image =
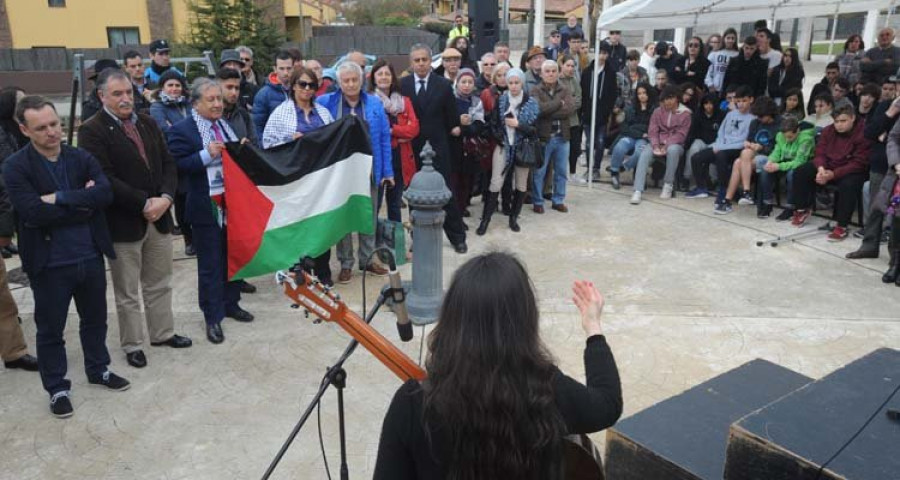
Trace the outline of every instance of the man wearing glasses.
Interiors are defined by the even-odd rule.
[[[544,50],[546,59],[556,61],[561,52],[562,52],[560,32],[557,30],[552,30],[548,38],[548,43]]]
[[[481,73],[476,80],[475,84],[476,92],[479,96],[482,90],[489,88],[492,84],[492,80],[493,72],[497,64],[496,56],[490,52],[486,52],[481,59],[481,68],[480,66]]]
[[[245,82],[258,88],[259,88],[265,85],[265,77],[257,72],[253,69],[254,61],[254,54],[252,49],[242,45],[235,48],[238,53],[243,64],[241,72]]]

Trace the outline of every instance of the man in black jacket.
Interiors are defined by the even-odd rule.
[[[224,105],[223,118],[232,129],[237,137],[242,139],[247,138],[253,145],[258,145],[258,141],[255,128],[249,111],[240,104],[242,78],[239,71],[229,68],[220,68],[216,75],[216,80],[222,88],[223,92],[223,101]]]
[[[422,43],[411,46],[410,57],[412,74],[401,79],[401,94],[411,99],[416,114],[420,122],[420,134],[413,142],[413,148],[417,162],[421,162],[421,151],[427,141],[435,151],[434,167],[444,178],[445,182],[449,185],[449,174],[451,170],[451,159],[448,136],[460,136],[461,132],[460,122],[456,107],[455,98],[449,81],[433,73],[431,67],[431,49]],[[446,235],[457,253],[467,253],[465,226],[455,200],[451,199],[444,207],[446,217],[443,227]]]
[[[755,98],[758,98],[765,95],[767,86],[768,72],[768,62],[760,57],[757,46],[757,39],[753,36],[749,36],[745,38],[742,48],[742,53],[733,58],[729,63],[726,72],[723,83],[723,91],[727,90],[729,85],[734,85],[736,86],[745,85],[751,88]]]
[[[129,382],[109,371],[110,357],[105,343],[107,330],[106,279],[103,257],[116,258],[104,214],[113,197],[109,181],[96,160],[87,151],[62,145],[62,126],[52,103],[41,97],[27,96],[20,101],[16,110],[16,118],[31,143],[6,160],[3,173],[9,197],[18,216],[19,245],[23,268],[29,278],[34,299],[34,318],[37,329],[37,349],[42,385],[50,396],[50,410],[56,417],[65,418],[74,414],[68,394],[72,383],[66,378],[67,364],[63,335],[70,303],[74,299],[81,322],[79,330],[88,382],[118,391],[129,389]]]
[[[79,145],[96,158],[112,184],[113,202],[106,214],[116,256],[110,263],[121,342],[128,364],[139,369],[148,364],[143,349],[143,326],[145,316],[151,345],[183,348],[191,346],[191,340],[175,334],[171,284],[173,261],[171,233],[174,225],[170,211],[177,184],[177,168],[169,153],[162,133],[154,120],[147,115],[135,113],[129,78],[122,71],[110,70],[99,75],[98,92],[105,108],[79,129]],[[143,298],[144,313],[140,312]]]
[[[605,146],[605,140],[609,119],[618,96],[618,84],[615,71],[609,63],[609,46],[602,42],[598,52],[599,66],[596,70],[593,62],[586,68],[580,79],[583,100],[581,114],[585,126],[584,130],[590,142],[590,126],[593,125],[595,137],[594,148],[588,148],[586,154],[590,160],[593,151],[596,155],[593,165],[593,181],[599,181],[600,166]],[[596,101],[597,121],[593,120],[592,113],[593,100],[592,81],[597,83],[597,97]]]
[[[812,115],[815,111],[815,98],[822,94],[831,94],[834,85],[840,76],[840,68],[838,62],[831,62],[826,65],[825,71],[825,75],[820,82],[814,85],[807,105],[807,114]]]

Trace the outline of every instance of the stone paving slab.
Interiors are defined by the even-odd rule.
[[[816,379],[879,347],[900,348],[900,289],[879,282],[887,258],[847,262],[842,255],[858,246],[858,239],[832,245],[821,235],[776,248],[754,246],[757,240],[792,231],[791,226],[756,218],[754,207],[740,207],[726,217],[712,214],[712,200],[658,200],[658,190],[648,190],[641,206],[628,205],[629,187],[617,192],[603,183],[593,189],[569,187],[570,214],[523,212],[521,235],[510,232],[499,214],[485,237],[469,236],[470,254],[460,256],[444,243],[445,277],[473,254],[497,248],[516,252],[528,266],[541,303],[543,338],[565,372],[583,379],[583,335],[569,287],[575,278],[589,278],[606,294],[605,329],[621,370],[627,416],[752,359],[761,357]],[[225,344],[213,345],[206,341],[196,298],[196,263],[189,259],[175,262],[176,331],[194,337],[195,346],[185,350],[147,348],[149,367],[139,370],[128,367],[120,350],[111,289],[109,342],[113,369],[133,382],[131,390],[114,394],[86,385],[73,308],[66,336],[76,415],[66,421],[52,418],[37,375],[0,369],[0,479],[259,479],[316,390],[325,367],[338,357],[349,339],[335,324],[314,324],[292,308],[269,276],[253,279],[260,293],[245,296],[242,305],[258,317],[251,325],[225,320]],[[382,420],[399,380],[362,348],[347,363],[348,383],[346,394],[350,478],[371,478]],[[325,479],[314,415],[272,478]],[[332,474],[337,479],[338,447],[336,397],[332,390],[322,404],[322,434]],[[392,315],[381,313],[373,324],[413,358],[419,358],[422,330],[411,343],[399,343]],[[29,344],[34,345],[33,306],[28,288],[15,289]],[[360,308],[360,277],[338,288],[353,309]],[[368,277],[369,304],[385,280]],[[481,208],[477,201],[468,222],[474,231]],[[176,258],[183,257],[181,240],[176,238]],[[591,437],[602,446],[603,433]]]

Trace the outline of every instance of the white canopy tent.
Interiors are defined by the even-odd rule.
[[[664,29],[679,27],[693,27],[699,25],[732,24],[736,25],[742,22],[762,19],[789,18],[800,18],[885,9],[891,6],[892,0],[674,0],[629,0],[612,7],[602,13],[597,22],[598,32],[601,27],[606,29],[631,30]]]
[[[773,21],[779,18],[810,18],[818,16],[837,16],[838,14],[878,10],[890,8],[896,0],[627,0],[602,12],[596,24],[594,66],[597,62],[602,30],[647,30],[722,24],[738,25],[743,22],[764,19]],[[593,103],[591,118],[596,118],[597,101],[596,74],[591,86]],[[589,156],[588,177],[588,188],[591,188],[595,155]],[[589,148],[594,149],[595,133],[593,125],[589,135]],[[832,42],[834,39],[836,21],[832,28]]]

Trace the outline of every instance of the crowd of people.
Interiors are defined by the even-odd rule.
[[[503,214],[512,232],[520,232],[524,205],[536,215],[569,211],[566,186],[610,179],[613,189],[623,189],[625,175],[632,178],[631,204],[640,205],[650,179],[662,182],[660,199],[670,199],[679,192],[692,199],[715,197],[714,213],[727,215],[738,205],[755,205],[758,218],[769,218],[780,201],[778,219],[802,227],[816,208],[833,204],[836,223],[828,240],[845,240],[859,201],[866,202],[862,245],[848,258],[877,258],[888,220],[890,265],[882,280],[900,285],[900,223],[896,213],[900,164],[900,99],[897,94],[900,53],[890,29],[880,31],[877,46],[866,50],[858,35],[851,36],[806,103],[803,94],[804,68],[795,48],[782,49],[778,36],[761,24],[754,35],[740,40],[735,30],[687,41],[685,55],[666,42],[650,43],[641,51],[626,49],[617,30],[600,44],[595,65],[584,35],[573,16],[562,29],[551,32],[546,46],[534,45],[515,63],[505,42],[474,59],[466,31],[459,23],[434,69],[432,48],[419,43],[410,47],[408,70],[353,49],[327,77],[322,63],[291,48],[277,51],[267,76],[246,45],[222,51],[216,76],[189,81],[171,62],[169,42],[157,39],[150,46],[149,67],[139,52],[95,62],[92,93],[83,105],[77,147],[64,143],[62,125],[53,103],[12,86],[0,91],[0,156],[4,179],[0,200],[0,246],[20,255],[34,295],[37,357],[28,353],[3,266],[0,270],[0,352],[7,367],[39,371],[54,415],[64,418],[73,414],[63,336],[69,304],[74,300],[81,321],[79,329],[88,381],[120,392],[131,384],[108,369],[105,258],[109,261],[122,349],[129,366],[147,367],[145,335],[153,347],[189,348],[192,339],[176,333],[172,308],[173,235],[183,236],[186,255],[198,257],[198,298],[210,343],[224,342],[223,318],[252,323],[254,315],[240,307],[241,295],[256,291],[251,283],[227,280],[226,206],[211,202],[223,189],[207,173],[221,164],[226,143],[241,142],[268,148],[294,141],[349,114],[362,118],[372,147],[372,197],[377,210],[398,223],[403,217],[403,193],[418,168],[426,141],[435,151],[434,165],[452,191],[445,208],[444,232],[456,253],[467,253],[468,218],[478,216],[472,202],[480,197],[481,210],[475,234],[485,236],[495,215]],[[391,410],[396,416],[420,409],[430,415],[459,414],[460,404],[435,403],[433,391],[451,390],[463,399],[474,383],[452,376],[439,381],[444,364],[461,352],[438,353],[464,337],[451,322],[498,310],[461,304],[445,308],[433,338],[432,391],[405,386]],[[333,278],[330,249],[314,260],[314,273],[327,285],[350,282],[355,272],[382,276],[388,272],[375,255],[374,235],[347,235],[334,246],[340,269]],[[402,418],[386,422],[384,463],[377,465],[382,478],[396,478],[398,446],[428,432],[401,433]],[[511,273],[491,284],[498,287],[524,273],[513,259],[481,256],[458,271],[454,281],[494,266]],[[610,392],[593,400],[612,403],[589,426],[609,425],[622,411],[617,376],[600,381]],[[533,344],[534,372],[547,387],[569,380],[556,376]],[[585,284],[578,284],[575,303],[597,315],[598,294]],[[615,368],[607,346],[592,336],[587,346],[599,363]],[[544,419],[547,442],[558,442],[562,416]],[[514,307],[530,318],[535,307],[515,297]],[[527,288],[527,275],[509,285],[508,295]],[[459,458],[483,464],[486,456],[458,451]],[[455,432],[457,440],[483,434],[478,429]],[[543,452],[548,443],[537,449],[521,444],[522,452]],[[414,466],[422,472],[439,468],[430,464]],[[780,202],[782,176],[785,181],[786,201]],[[580,161],[594,170],[578,172]]]

